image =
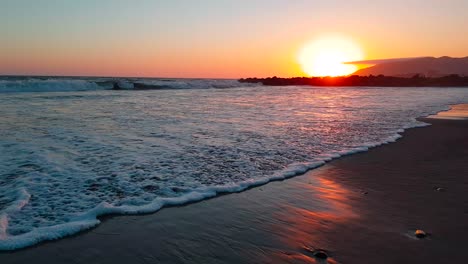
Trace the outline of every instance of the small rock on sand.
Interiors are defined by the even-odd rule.
[[[303,248],[307,253],[311,253],[312,256],[318,259],[326,259],[328,258],[328,254],[325,250],[313,248],[306,246],[303,247]]]
[[[313,256],[320,259],[326,259],[328,258],[328,254],[324,251],[320,250],[317,250],[313,252]]]
[[[419,229],[415,231],[415,236],[418,238],[425,238],[427,235],[428,234],[424,231]]]

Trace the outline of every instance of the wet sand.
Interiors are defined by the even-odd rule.
[[[366,152],[340,158],[305,174],[285,181],[275,182],[240,193],[231,194],[180,207],[166,208],[152,215],[108,217],[99,227],[75,236],[18,251],[0,254],[0,263],[280,263],[465,263],[468,259],[468,146],[468,120],[421,119],[433,126],[407,130],[397,142],[372,149]],[[324,249],[330,256],[326,261],[313,258],[313,249]],[[413,235],[415,229],[422,229],[432,235],[424,239],[417,239]]]

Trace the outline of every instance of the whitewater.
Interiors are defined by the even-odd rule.
[[[304,86],[274,87],[241,84],[234,80],[106,78],[38,78],[8,77],[0,80],[0,250],[12,250],[27,247],[43,241],[61,238],[100,224],[98,217],[107,214],[135,214],[155,212],[166,205],[177,205],[204,199],[228,192],[237,192],[272,181],[296,176],[340,156],[368,150],[369,148],[397,140],[404,129],[426,125],[415,118],[449,109],[449,105],[468,102],[468,88],[391,88],[347,87],[321,88]]]

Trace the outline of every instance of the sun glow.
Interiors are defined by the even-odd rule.
[[[330,36],[328,37],[320,38],[306,44],[299,52],[298,59],[303,71],[310,76],[339,76],[348,75],[358,70],[358,66],[351,64],[344,64],[344,62],[358,61],[363,59],[363,53],[360,47],[354,42],[348,38],[340,36]]]

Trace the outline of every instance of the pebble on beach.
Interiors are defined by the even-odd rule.
[[[415,231],[415,236],[418,238],[425,238],[427,235],[428,234],[424,231],[419,229]]]
[[[307,253],[311,253],[312,256],[318,259],[326,259],[328,258],[328,254],[325,250],[321,249],[313,248],[306,246],[303,247],[303,248]]]
[[[328,258],[328,254],[324,251],[320,250],[316,250],[313,254],[314,257],[321,259],[326,259]]]

